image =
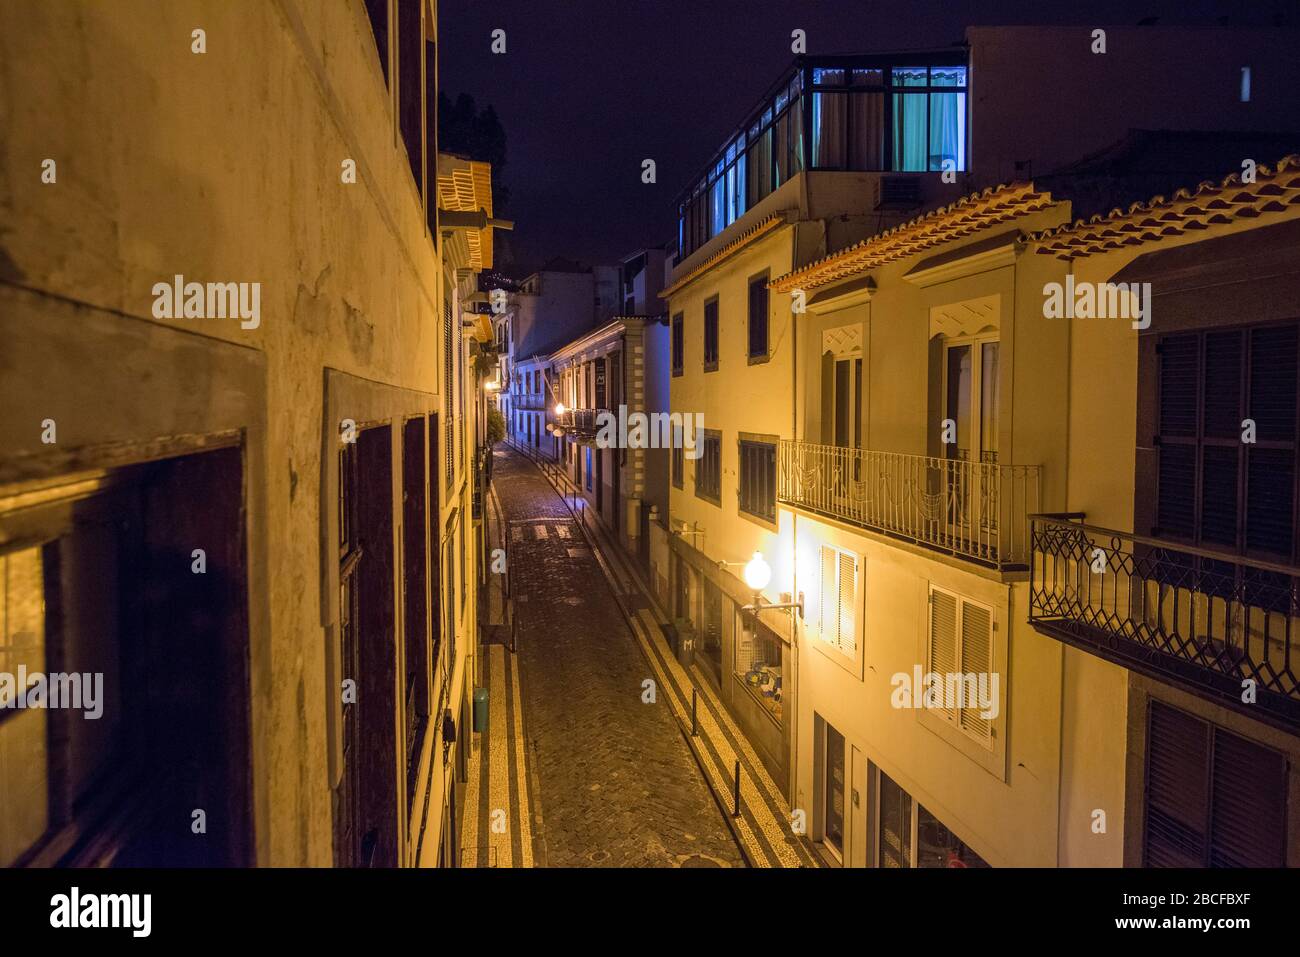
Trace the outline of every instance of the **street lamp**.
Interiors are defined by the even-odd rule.
[[[763,591],[769,583],[771,578],[771,568],[763,557],[761,551],[755,551],[750,561],[745,565],[743,574],[746,584],[756,593]]]
[[[557,403],[554,408],[554,412],[556,416],[561,417],[565,414],[566,408],[563,403]]]
[[[758,613],[764,610],[789,610],[796,611],[801,619],[804,615],[804,592],[798,592],[797,600],[778,603],[765,603],[762,596],[763,589],[771,582],[771,568],[762,555],[761,551],[755,551],[750,561],[746,564],[743,572],[745,583],[754,592],[754,600],[752,604],[743,606],[741,610],[755,613],[756,618]]]

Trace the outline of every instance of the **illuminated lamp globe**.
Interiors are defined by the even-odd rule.
[[[566,409],[563,403],[557,403],[554,409],[555,414],[558,416],[562,416],[566,413]]]
[[[771,569],[760,552],[756,551],[750,561],[745,565],[743,575],[747,586],[755,592],[761,592],[767,587],[771,578]]]

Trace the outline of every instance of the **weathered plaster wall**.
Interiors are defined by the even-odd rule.
[[[124,1],[100,5],[53,0],[0,6],[0,281],[31,292],[25,311],[34,333],[46,321],[75,322],[80,315],[126,327],[162,326],[163,336],[137,338],[147,349],[106,337],[102,362],[130,372],[142,401],[191,409],[190,426],[217,423],[229,386],[221,377],[204,377],[202,361],[181,382],[164,373],[179,357],[179,344],[223,340],[257,351],[265,359],[264,430],[253,431],[246,471],[251,549],[265,551],[265,563],[252,565],[254,781],[258,863],[329,865],[331,844],[320,574],[322,392],[324,367],[427,393],[440,392],[438,339],[441,287],[436,255],[400,138],[364,9],[361,3]],[[154,319],[152,285],[178,274],[191,281],[261,282],[261,326],[243,330],[235,319]],[[122,403],[68,406],[59,423],[60,444],[73,448],[140,434],[119,419]],[[3,391],[39,389],[51,395],[96,372],[72,355],[39,368],[5,368]],[[5,454],[42,454],[38,424],[3,417]],[[41,184],[41,162],[57,161],[57,184]],[[191,30],[206,30],[207,53],[191,53]],[[340,183],[341,162],[356,160],[356,184]]]

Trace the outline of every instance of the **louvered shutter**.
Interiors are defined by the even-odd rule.
[[[961,601],[960,656],[961,672],[975,675],[977,689],[980,676],[984,676],[988,687],[992,689],[990,673],[992,656],[992,618],[989,609],[971,602]],[[991,724],[989,719],[982,717],[979,705],[968,700],[960,711],[959,722],[961,728],[985,743],[990,739]]]
[[[1285,865],[1286,762],[1282,755],[1221,729],[1214,731],[1214,763],[1209,866],[1214,867],[1280,867]]]
[[[1195,333],[1164,337],[1160,344],[1160,388],[1159,429],[1162,436],[1194,437],[1197,433],[1197,392],[1199,356],[1198,337]]]
[[[957,658],[957,601],[956,596],[932,587],[930,597],[930,636],[926,671],[942,678],[956,670]],[[952,709],[939,708],[935,709],[949,720],[955,720],[956,714]],[[914,694],[924,694],[924,689],[914,689]]]
[[[819,610],[819,630],[821,639],[833,645],[838,645],[838,598],[837,575],[837,553],[833,547],[822,545],[821,550],[821,564]]]
[[[1167,441],[1171,438],[1187,438],[1194,442],[1197,436],[1199,360],[1199,342],[1196,333],[1165,337],[1160,344],[1159,417],[1160,446],[1158,472],[1157,525],[1161,534],[1190,539],[1195,537],[1196,445]]]
[[[1258,441],[1294,443],[1296,437],[1297,349],[1299,337],[1296,325],[1257,328],[1251,331],[1250,383],[1247,413],[1256,422]],[[1289,561],[1293,553],[1295,520],[1293,496],[1296,462],[1295,448],[1267,449],[1254,445],[1247,447],[1246,549],[1251,552],[1263,552]]]
[[[1206,333],[1204,347],[1204,411],[1203,434],[1207,436],[1239,440],[1242,420],[1241,404],[1243,352],[1243,337],[1240,330]]]
[[[1237,547],[1237,531],[1238,481],[1240,444],[1229,447],[1207,444],[1202,447],[1201,518],[1200,542],[1207,544],[1223,546],[1231,550]]]
[[[855,556],[846,552],[838,552],[838,643],[840,651],[850,657],[855,657],[856,647],[856,619],[858,576],[858,564]]]
[[[1147,768],[1147,800],[1145,834],[1145,865],[1149,867],[1198,867],[1204,864],[1208,821],[1207,768],[1209,757],[1209,726],[1204,722],[1153,700],[1149,716]]]

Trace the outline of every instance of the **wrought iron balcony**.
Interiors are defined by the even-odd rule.
[[[530,411],[541,411],[547,408],[547,398],[544,394],[536,393],[516,393],[511,396],[514,403],[514,407],[519,410]]]
[[[1300,726],[1300,639],[1296,636],[1300,608],[1300,568],[1084,525],[1081,515],[1032,515],[1032,559],[1029,620],[1039,631],[1134,670],[1160,678],[1263,721],[1294,731]]]
[[[601,413],[608,410],[594,409],[566,409],[563,414],[554,417],[555,424],[576,440],[581,441],[594,439],[600,427],[598,420]]]
[[[958,556],[981,565],[1004,570],[1025,569],[1028,564],[1028,515],[1039,508],[1041,468],[837,447],[781,439],[778,460],[778,501],[786,505]]]

